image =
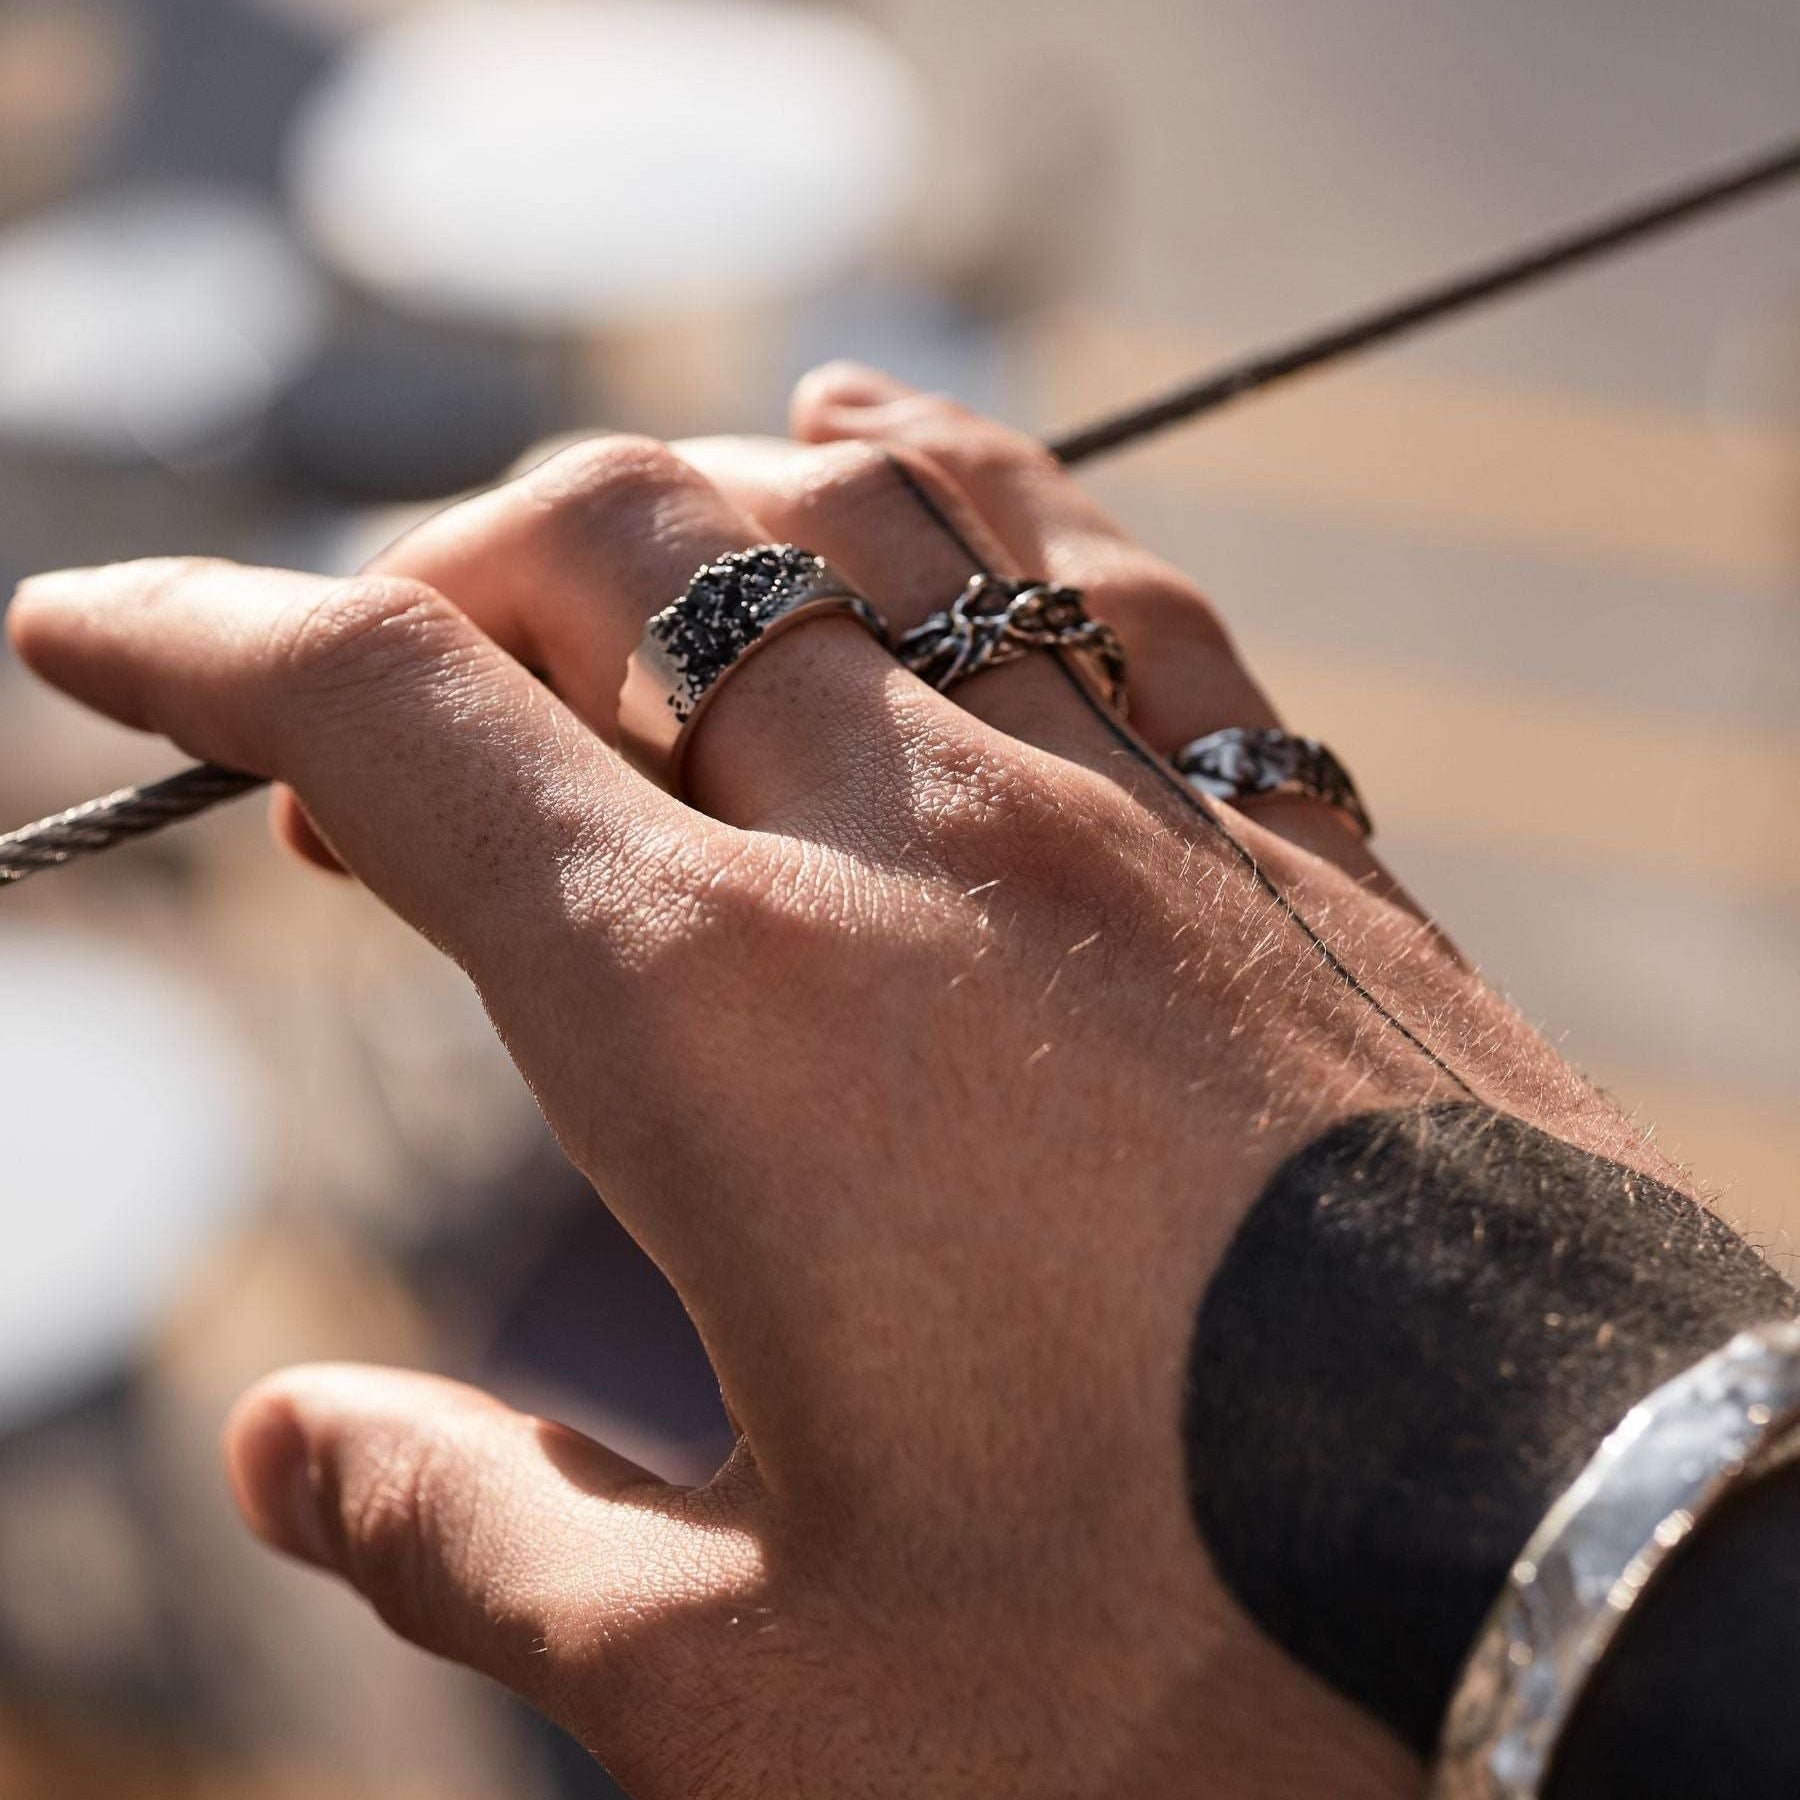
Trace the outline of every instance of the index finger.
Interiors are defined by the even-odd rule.
[[[571,883],[608,871],[640,888],[697,820],[637,775],[450,603],[424,584],[381,577],[347,581],[198,560],[153,560],[40,576],[22,584],[7,619],[19,657],[45,679],[119,722],[164,734],[194,755],[290,783],[341,860],[422,931],[471,964],[498,934],[567,924]]]

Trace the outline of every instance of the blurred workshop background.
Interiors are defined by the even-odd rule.
[[[1800,14],[1789,0],[1337,0],[989,0],[0,0],[0,594],[33,569],[167,551],[348,571],[412,515],[580,428],[778,429],[789,382],[815,360],[851,353],[1045,430],[1781,136],[1800,122]],[[714,1392],[677,1305],[555,1153],[460,978],[358,893],[275,854],[255,802],[0,897],[0,1800],[499,1800],[612,1794],[575,1751],[482,1684],[394,1644],[354,1600],[259,1551],[230,1516],[214,1446],[224,1408],[249,1379],[297,1357],[368,1357],[458,1371],[589,1427],[668,1473],[704,1473],[726,1440]],[[1779,1258],[1800,1196],[1800,195],[1761,203],[1117,459],[1092,482],[1147,538],[1207,584],[1298,727],[1327,736],[1361,775],[1390,858],[1517,1001],[1659,1131]],[[0,666],[0,827],[175,765],[169,747],[108,728]]]

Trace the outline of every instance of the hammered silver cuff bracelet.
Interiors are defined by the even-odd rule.
[[[1800,1323],[1784,1322],[1751,1328],[1652,1392],[1610,1434],[1522,1551],[1464,1666],[1444,1724],[1430,1790],[1431,1800],[1536,1800],[1569,1717],[1589,1677],[1630,1610],[1663,1562],[1738,1481],[1770,1470],[1800,1450]]]

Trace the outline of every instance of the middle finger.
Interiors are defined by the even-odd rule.
[[[806,542],[847,572],[879,605],[897,636],[947,608],[975,574],[988,573],[1008,580],[1043,579],[1045,570],[1024,567],[934,461],[918,451],[850,441],[814,446],[771,438],[720,438],[683,441],[675,448],[737,505],[755,511],[772,532]],[[1121,774],[1117,723],[1102,716],[1088,684],[1052,655],[1033,655],[970,677],[954,691],[955,703],[1013,737],[1112,774]]]

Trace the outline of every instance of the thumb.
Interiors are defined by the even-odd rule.
[[[578,1432],[513,1410],[476,1389],[430,1376],[346,1364],[290,1369],[255,1386],[238,1402],[225,1428],[225,1453],[238,1504],[254,1531],[275,1548],[337,1574],[368,1599],[387,1624],[414,1643],[492,1676],[586,1739],[594,1736],[607,1689],[673,1620],[755,1577],[755,1541],[720,1517],[722,1498],[679,1490]]]

